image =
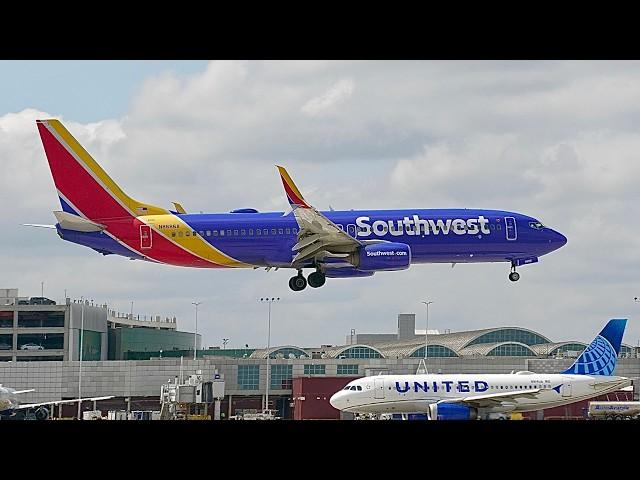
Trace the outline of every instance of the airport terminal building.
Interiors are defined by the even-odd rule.
[[[343,346],[322,345],[318,347],[286,345],[265,349],[198,349],[195,361],[193,353],[193,333],[177,331],[175,321],[140,321],[128,315],[121,318],[105,306],[84,305],[68,300],[65,305],[8,305],[0,300],[0,342],[11,347],[0,350],[0,383],[15,388],[34,388],[36,392],[25,394],[24,401],[33,402],[77,398],[79,381],[79,319],[84,315],[82,397],[114,395],[115,399],[98,402],[97,407],[102,410],[127,409],[159,409],[160,386],[169,380],[193,374],[200,370],[205,379],[218,374],[225,380],[225,396],[220,409],[227,418],[242,409],[263,409],[269,385],[269,407],[276,409],[283,418],[308,419],[340,418],[340,413],[329,405],[330,396],[354,378],[371,375],[415,373],[425,355],[425,334],[415,330],[415,314],[399,314],[396,334],[351,334]],[[567,369],[587,345],[570,339],[550,339],[541,333],[515,326],[506,326],[479,330],[441,333],[429,331],[426,365],[430,373],[506,373],[523,370],[538,373],[555,373]],[[640,355],[637,348],[624,344],[614,374],[640,379]],[[42,350],[21,349],[26,342],[43,346]],[[71,405],[64,409],[65,416],[73,416],[76,406]],[[87,402],[83,409],[93,409]]]

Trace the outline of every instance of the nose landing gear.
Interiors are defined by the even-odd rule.
[[[515,282],[519,280],[520,276],[516,271],[516,266],[513,262],[511,268],[511,272],[509,275],[509,279],[513,282]]]

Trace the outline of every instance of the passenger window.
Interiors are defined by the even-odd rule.
[[[185,236],[188,237],[190,236],[190,231],[186,231],[188,232],[185,232]]]
[[[290,234],[291,233],[291,229],[290,228],[286,228],[285,231],[286,234]]]
[[[298,233],[296,228],[293,228],[292,231],[293,234],[297,234]]]
[[[256,229],[256,235],[260,236],[261,235],[261,231],[260,229]]]
[[[179,237],[183,237],[183,232],[181,231],[179,231],[178,234]]]
[[[278,228],[278,232],[280,235],[284,234],[284,232],[282,228],[280,228],[279,230]]]
[[[218,236],[218,232],[219,231],[215,230],[212,232],[213,236]]]
[[[264,235],[268,235],[269,231],[268,229],[263,229],[263,233]]]
[[[220,236],[224,236],[225,235],[225,231],[224,230],[220,230]]]
[[[236,229],[233,230],[233,235],[236,236],[237,236],[239,231]]]
[[[340,230],[344,231],[343,225],[339,224],[337,225],[340,229]]]
[[[226,230],[226,232],[227,236],[231,236],[232,233],[230,229],[228,230]]]
[[[200,236],[204,237],[205,235],[204,231],[201,231],[199,232]]]
[[[192,232],[194,237],[197,236],[198,232],[197,234],[197,231],[194,231]]]
[[[242,236],[246,236],[246,231],[245,229],[241,229],[241,234]]]
[[[176,237],[176,232],[175,231],[171,233],[172,238],[173,237]]]
[[[209,230],[206,231],[206,236],[211,236],[211,231]]]
[[[253,229],[249,229],[248,231],[250,236],[253,236]]]
[[[499,224],[497,224],[496,227],[497,230],[501,230],[501,225]]]
[[[276,229],[271,229],[271,233],[272,235],[276,235]]]

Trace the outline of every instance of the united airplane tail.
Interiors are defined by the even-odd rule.
[[[117,185],[59,121],[54,119],[36,121],[63,211],[72,215],[77,215],[98,223],[102,220],[108,219],[137,217],[143,215],[165,214],[169,212],[162,208],[135,200],[129,196]]]
[[[570,368],[561,373],[570,374],[593,375],[611,376],[615,368],[627,320],[625,319],[611,319],[600,333],[582,353]]]

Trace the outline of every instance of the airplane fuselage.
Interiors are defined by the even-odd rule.
[[[623,377],[556,374],[533,374],[528,372],[519,374],[435,375],[385,375],[366,377],[352,381],[342,390],[333,395],[330,401],[333,406],[340,410],[357,413],[407,413],[428,412],[430,404],[457,400],[473,396],[517,393],[531,391],[532,395],[516,395],[502,401],[486,402],[493,405],[480,408],[481,413],[506,412],[525,412],[560,406],[611,392],[629,385],[631,381]],[[533,394],[537,389],[541,390]]]
[[[105,254],[117,254],[129,257],[180,266],[208,268],[233,267],[290,267],[295,253],[292,248],[298,240],[299,227],[293,214],[269,213],[182,214],[150,215],[134,217],[94,219],[108,228],[100,232],[81,232],[63,229],[58,225],[58,233],[63,239],[91,247]],[[410,248],[410,264],[429,263],[513,262],[519,265],[536,262],[538,257],[557,249],[566,243],[566,238],[552,229],[541,225],[535,218],[508,211],[469,209],[406,209],[408,210],[330,211],[322,213],[352,237],[362,241],[379,240],[407,244]],[[79,214],[70,207],[69,213]]]

